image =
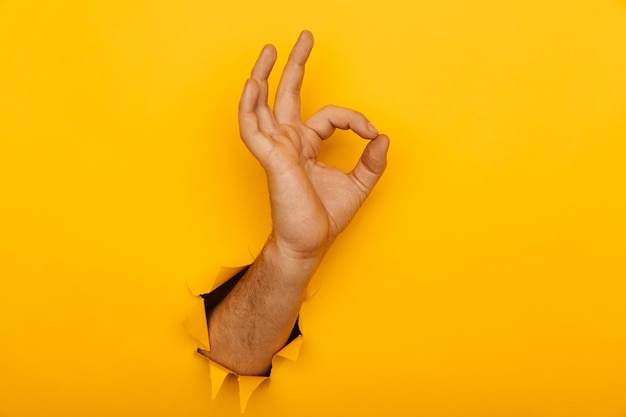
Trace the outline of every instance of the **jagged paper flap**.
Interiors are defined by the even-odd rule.
[[[302,334],[295,338],[295,339],[285,346],[278,352],[277,352],[275,356],[279,356],[290,360],[295,361],[298,359],[302,343]]]
[[[247,405],[249,399],[253,393],[265,380],[269,379],[269,377],[261,376],[239,376],[238,380],[239,384],[239,392],[240,404],[241,412],[243,413]]]
[[[217,363],[213,361],[209,360],[210,366],[211,389],[212,391],[212,400],[215,399],[227,376],[232,372],[226,368]]]
[[[210,350],[210,344],[208,334],[208,330],[204,305],[204,300],[200,297],[195,297],[193,301],[194,304],[190,312],[183,322],[183,326],[189,335],[195,339],[199,343],[201,347]]]

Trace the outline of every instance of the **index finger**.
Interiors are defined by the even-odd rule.
[[[311,32],[305,30],[300,35],[290,54],[286,64],[277,90],[274,108],[274,112],[276,119],[279,123],[294,123],[300,121],[300,93],[304,74],[305,64],[309,56],[313,46],[313,37]]]
[[[375,139],[378,135],[378,131],[368,120],[363,114],[354,110],[347,108],[330,105],[327,105],[314,114],[310,119],[305,122],[305,125],[315,131],[322,141],[327,139],[334,133],[335,129],[352,130],[361,137],[367,139]]]

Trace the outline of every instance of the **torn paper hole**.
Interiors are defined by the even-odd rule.
[[[201,357],[209,362],[211,385],[211,399],[215,399],[226,378],[230,374],[237,375],[238,387],[241,413],[244,412],[249,399],[254,392],[269,376],[252,376],[238,375],[233,371],[209,359],[205,354],[210,351],[210,344],[208,333],[206,299],[210,299],[209,303],[217,304],[234,286],[247,270],[247,266],[241,267],[227,267],[221,268],[211,285],[207,287],[206,282],[186,283],[190,291],[195,298],[192,309],[182,324],[188,334],[196,340],[199,345],[197,351]],[[297,321],[287,344],[273,356],[272,366],[276,357],[282,357],[294,361],[298,358],[302,342],[302,338]]]

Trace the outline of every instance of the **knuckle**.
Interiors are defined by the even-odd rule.
[[[330,104],[326,104],[318,111],[321,113],[327,113],[332,111],[336,106]]]
[[[359,111],[354,110],[350,110],[354,116],[354,117],[362,119],[367,120],[366,116],[363,113]]]

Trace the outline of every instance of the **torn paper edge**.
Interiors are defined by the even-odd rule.
[[[222,267],[209,287],[205,279],[201,282],[188,282],[187,286],[191,294],[195,299],[191,310],[182,324],[189,335],[198,342],[198,353],[201,357],[209,362],[211,385],[211,398],[214,400],[229,374],[237,375],[237,379],[240,405],[240,411],[243,413],[251,396],[264,381],[270,378],[266,376],[252,376],[240,375],[203,355],[201,351],[210,351],[210,346],[204,301],[201,295],[211,292],[227,281],[246,267]],[[273,356],[272,363],[276,357],[282,357],[295,362],[298,359],[302,343],[302,335],[299,335]]]

